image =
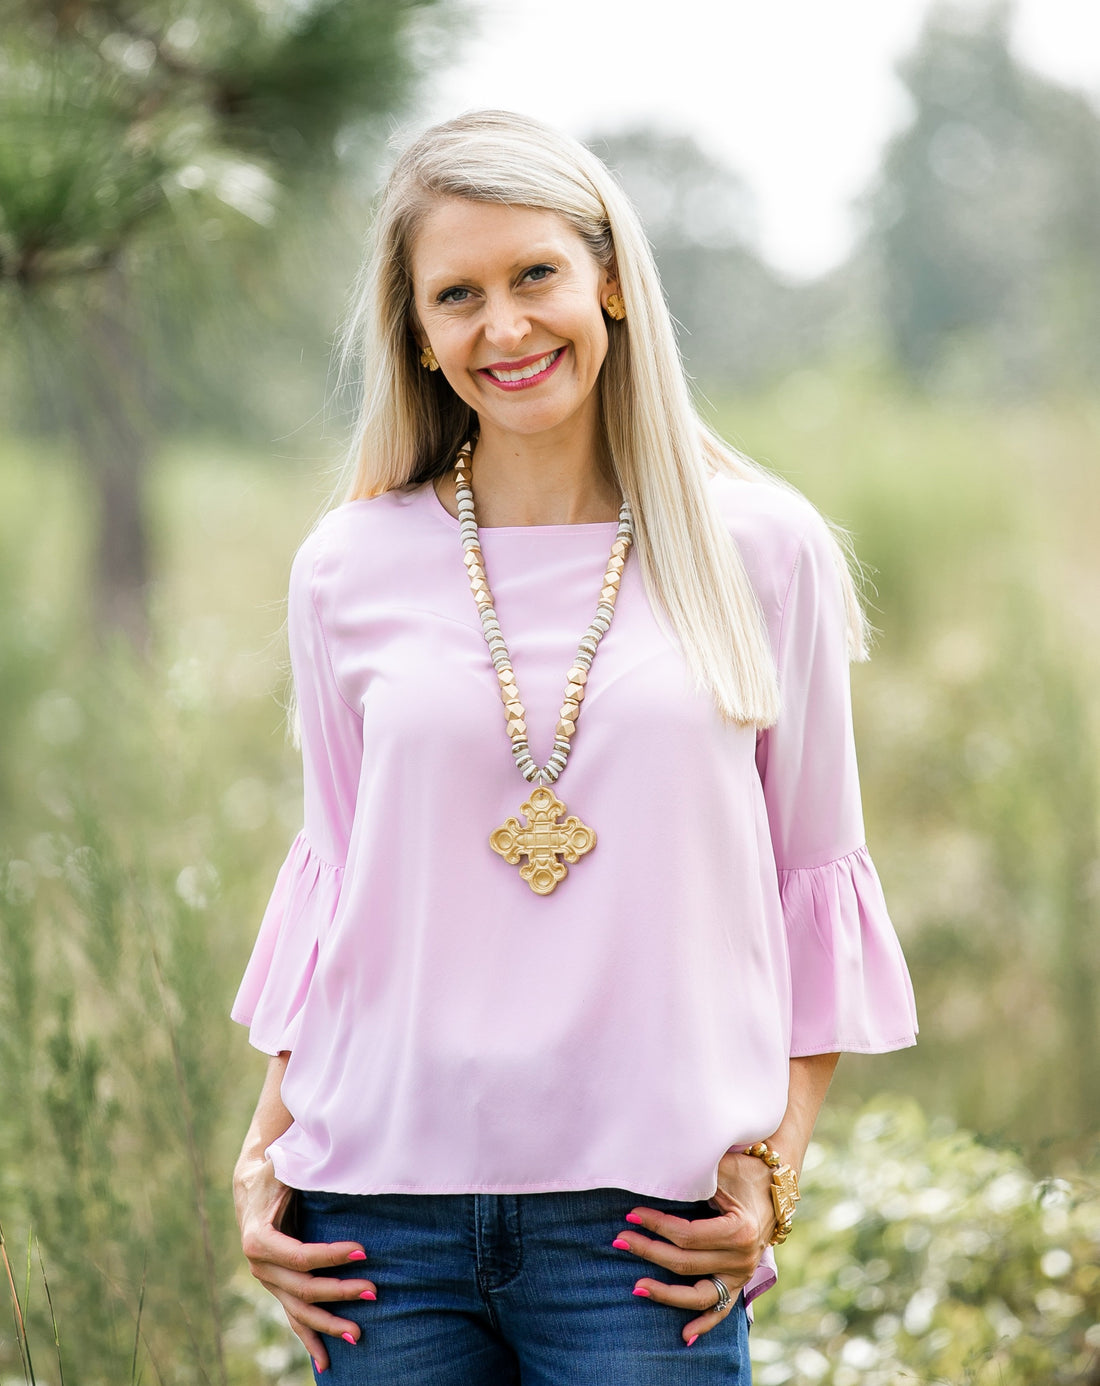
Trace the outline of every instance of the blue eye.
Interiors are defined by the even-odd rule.
[[[554,266],[546,264],[542,264],[531,267],[526,273],[525,277],[537,283],[543,281],[557,272]]]
[[[442,303],[460,303],[465,301],[465,296],[469,295],[469,290],[461,287],[453,287],[445,290],[437,296],[437,302]]]

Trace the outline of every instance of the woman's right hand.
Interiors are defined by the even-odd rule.
[[[314,1276],[311,1271],[366,1260],[362,1246],[354,1242],[304,1243],[280,1231],[293,1191],[276,1178],[270,1159],[241,1157],[234,1172],[234,1199],[244,1252],[253,1276],[280,1301],[290,1325],[322,1372],[330,1365],[322,1334],[358,1341],[361,1328],[352,1320],[340,1318],[320,1306],[327,1302],[376,1298],[376,1287],[370,1280]]]

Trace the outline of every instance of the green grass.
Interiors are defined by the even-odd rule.
[[[55,1306],[65,1380],[90,1386],[137,1381],[272,1386],[306,1379],[276,1309],[240,1268],[227,1179],[264,1067],[225,1016],[269,890],[300,813],[297,757],[285,738],[283,604],[291,555],[335,483],[331,468],[196,438],[166,447],[152,484],[157,562],[154,657],[140,668],[122,651],[97,652],[87,629],[88,497],[70,460],[53,445],[7,440],[0,448],[0,1058],[0,1207],[38,1380],[59,1384],[52,1320],[36,1258],[29,1283],[12,1249],[36,1233]],[[1098,770],[1095,697],[1099,407],[1074,400],[997,409],[916,399],[855,369],[797,375],[766,395],[722,402],[719,424],[749,452],[783,472],[852,532],[871,573],[878,650],[853,676],[869,839],[913,970],[922,1024],[921,1045],[900,1055],[842,1060],[824,1134],[855,1181],[844,1113],[883,1088],[916,1097],[925,1115],[901,1107],[876,1139],[875,1160],[898,1160],[927,1180],[914,1130],[964,1128],[967,1169],[1010,1169],[1029,1181],[1089,1167],[1100,1106],[1096,901]],[[1011,1310],[1034,1340],[1018,1366],[985,1331],[1054,1246],[1042,1217],[1006,1212],[990,1224],[1014,1248],[1009,1285],[998,1247],[972,1255],[965,1279],[948,1282],[924,1334],[863,1325],[917,1379],[1017,1386],[1070,1380],[1086,1349],[1084,1319],[1099,1317],[1096,1279],[1071,1271],[1080,1308],[1040,1325]],[[863,1334],[856,1265],[874,1257],[880,1217],[870,1202],[827,1257],[828,1208],[837,1195],[820,1163],[818,1208],[784,1250],[792,1292],[817,1277],[830,1305],[800,1313],[796,1296],[766,1330],[783,1357],[836,1340],[834,1375],[817,1376],[814,1357],[782,1381],[874,1386],[881,1378],[836,1336]],[[0,1382],[27,1380],[14,1329],[0,1328]],[[1073,1222],[1072,1265],[1097,1263],[1092,1211]],[[926,1287],[930,1262],[891,1260],[896,1296]],[[969,1366],[934,1338],[949,1331],[972,1352]],[[781,1380],[776,1362],[760,1361],[761,1382]],[[899,1238],[923,1222],[919,1209],[899,1223]]]

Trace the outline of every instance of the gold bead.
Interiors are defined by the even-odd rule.
[[[475,601],[480,611],[483,611],[491,607],[492,603],[491,598],[487,593],[481,594],[475,593]]]
[[[464,562],[468,569],[477,567],[481,568],[483,554],[479,548],[472,548],[464,551]]]
[[[507,726],[507,732],[509,736],[513,741],[526,738],[527,732],[526,722],[521,718],[516,718],[508,721]]]
[[[606,585],[601,589],[600,600],[614,606],[618,593],[614,586]]]
[[[567,678],[569,683],[582,685],[586,684],[588,678],[588,674],[586,670],[579,666],[574,666],[567,672]]]
[[[556,729],[556,733],[561,736],[568,739],[575,733],[576,728],[575,721],[563,717],[558,723]]]
[[[579,713],[579,704],[571,700],[566,700],[562,705],[559,711],[559,715],[561,719],[575,721]]]
[[[502,700],[506,706],[511,703],[520,701],[520,697],[517,685],[513,684],[501,685],[501,694]]]
[[[525,709],[522,703],[517,699],[513,699],[505,702],[505,709],[509,717],[522,719],[525,715]]]
[[[514,671],[511,665],[506,663],[497,670],[497,674],[498,680],[501,685],[515,683]]]
[[[571,682],[566,685],[565,694],[566,698],[578,703],[583,700],[585,693],[585,689],[583,685],[575,682]]]
[[[618,587],[622,578],[622,571],[614,569],[609,566],[604,579],[605,585],[613,585]]]
[[[630,545],[626,540],[616,540],[612,545],[611,552],[613,556],[624,560],[629,551]]]
[[[625,567],[625,558],[618,556],[614,556],[609,562],[607,566],[609,572],[615,572],[621,575]]]

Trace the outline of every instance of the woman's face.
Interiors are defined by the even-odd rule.
[[[411,260],[415,315],[413,330],[422,347],[429,343],[450,386],[478,415],[483,441],[495,432],[530,437],[553,430],[591,429],[594,439],[599,415],[595,386],[608,346],[604,309],[609,295],[617,291],[617,280],[596,262],[582,238],[561,216],[546,210],[459,199],[439,199],[427,213],[413,244]]]

